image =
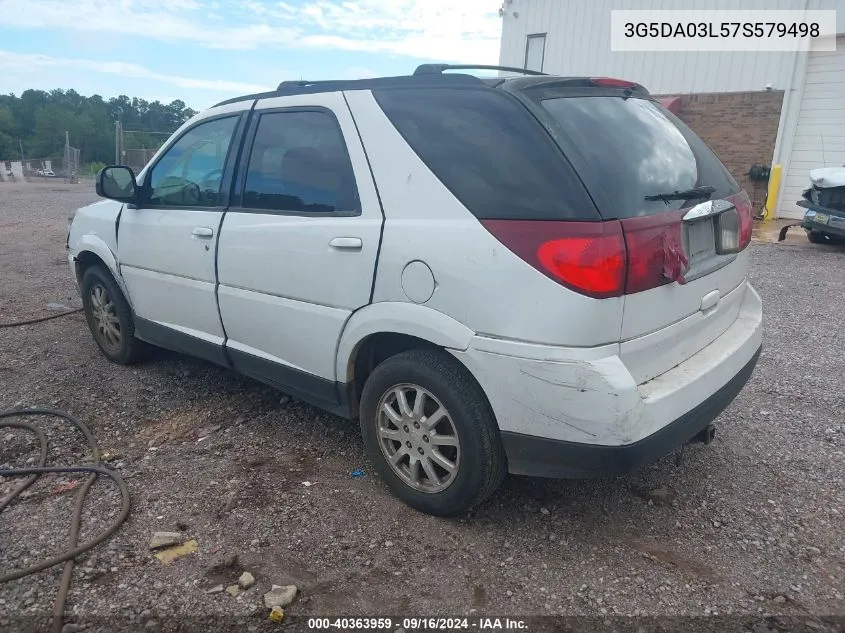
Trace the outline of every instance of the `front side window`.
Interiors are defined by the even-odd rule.
[[[149,202],[150,206],[217,207],[226,158],[238,120],[238,115],[201,123],[184,134],[162,157],[152,169],[149,182],[150,193]]]
[[[340,128],[332,115],[323,111],[290,111],[261,114],[249,160],[242,206],[246,208],[289,212],[320,213],[353,212],[359,209],[358,197],[352,168]]]

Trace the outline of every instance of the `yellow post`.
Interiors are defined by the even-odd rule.
[[[777,207],[777,198],[781,181],[782,169],[781,165],[777,164],[772,166],[768,184],[768,190],[766,203],[764,213],[764,221],[768,221],[772,218]]]

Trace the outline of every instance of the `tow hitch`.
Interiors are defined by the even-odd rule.
[[[692,443],[702,443],[708,446],[714,440],[716,432],[716,427],[713,423],[709,424],[697,434],[689,441]]]

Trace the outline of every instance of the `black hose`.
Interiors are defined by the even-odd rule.
[[[93,463],[79,466],[46,467],[47,441],[45,433],[36,425],[26,422],[0,422],[0,428],[18,428],[30,431],[37,436],[40,447],[39,465],[35,467],[12,469],[0,469],[0,477],[28,477],[5,498],[0,501],[0,512],[37,480],[38,476],[47,473],[89,473],[90,475],[80,487],[76,495],[67,549],[63,552],[32,566],[0,575],[0,584],[21,578],[61,563],[65,564],[59,585],[52,617],[52,632],[61,633],[64,610],[71,580],[74,558],[89,550],[113,535],[128,516],[130,509],[130,499],[127,485],[120,475],[102,466],[96,440],[86,425],[69,414],[61,411],[43,408],[9,410],[0,412],[0,418],[35,416],[51,416],[63,419],[73,424],[84,435],[92,454]],[[118,485],[122,497],[120,514],[108,529],[86,543],[79,545],[78,540],[85,497],[99,474],[108,477]]]
[[[54,319],[81,312],[84,308],[76,308],[78,309],[73,309],[59,313],[37,318],[21,321],[4,323],[0,323],[0,329],[34,324],[49,320]]]

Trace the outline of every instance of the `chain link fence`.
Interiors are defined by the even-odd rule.
[[[79,178],[79,150],[71,147],[70,155],[66,158],[62,157],[4,161],[0,160],[0,182],[46,182],[56,180],[60,180],[66,183],[77,183]]]
[[[131,167],[136,175],[149,162],[158,150],[158,148],[153,149],[143,148],[137,148],[133,149],[124,149],[122,152],[122,157],[121,164]]]
[[[136,174],[151,160],[158,150],[167,140],[172,133],[168,132],[151,130],[125,130],[121,122],[115,121],[115,137],[116,163],[131,167]]]
[[[46,182],[59,179],[66,183],[78,183],[80,171],[80,150],[72,146],[67,142],[64,148],[63,155],[59,157],[29,158],[23,157],[19,160],[0,160],[0,182]]]

